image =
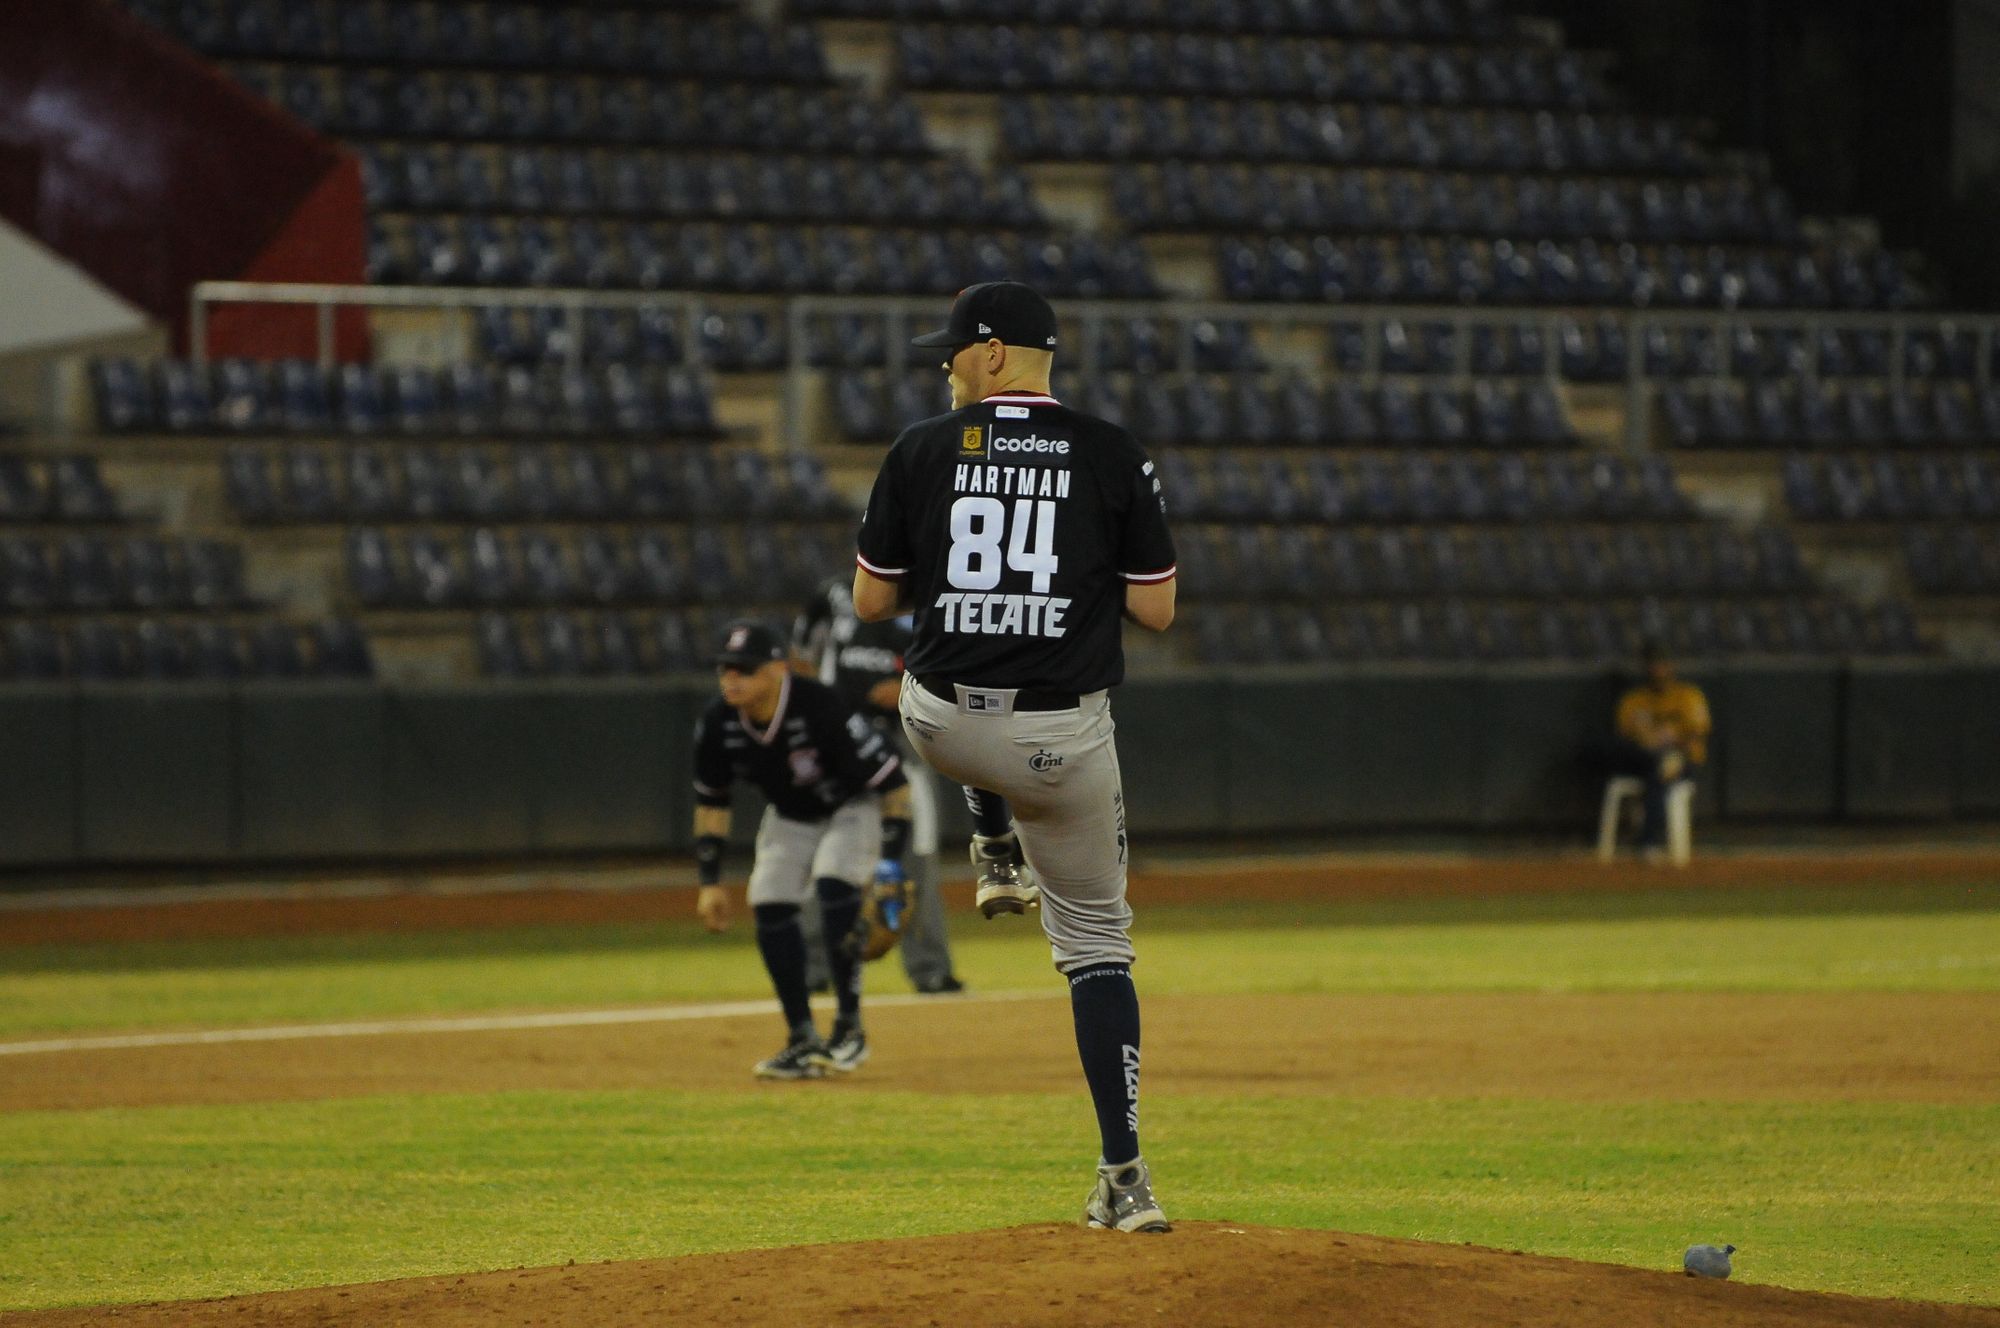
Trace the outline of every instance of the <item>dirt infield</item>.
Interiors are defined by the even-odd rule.
[[[1125,1236],[1052,1225],[904,1240],[693,1256],[677,1259],[514,1270],[166,1304],[0,1315],[3,1328],[322,1328],[353,1325],[610,1328],[689,1324],[760,1328],[829,1324],[931,1328],[1076,1328],[1079,1324],[1170,1325],[1174,1328],[1298,1328],[1306,1324],[1369,1328],[2000,1328],[2000,1309],[1869,1299],[1698,1279],[1670,1273],[1379,1237],[1201,1222],[1162,1236]]]
[[[1148,998],[1148,1045],[1161,1048],[1148,1087],[1164,1093],[1508,1098],[1531,1080],[1544,1095],[1582,1101],[1884,1101],[1973,1102],[2000,1100],[2000,1041],[1992,1036],[1999,1001],[1987,993],[1429,993]],[[0,1111],[315,1099],[375,1094],[626,1089],[761,1092],[793,1090],[756,1082],[747,1072],[780,1031],[775,1014],[597,1027],[391,1035],[37,1053],[0,1059]],[[1077,1092],[1069,1003],[1052,984],[1046,998],[1009,1002],[939,999],[916,1005],[870,1007],[869,1023],[875,1056],[864,1073],[805,1088],[831,1092]],[[1003,1022],[1010,1034],[1007,1057],[991,1054],[994,1029]]]
[[[1238,1328],[1303,1325],[1732,1328],[2000,1327],[2000,1309],[1857,1299],[1481,1249],[1345,1234],[1190,1222],[1168,1237],[1123,1237],[1053,1225],[895,1241],[483,1273],[169,1304],[0,1314],[0,1328],[405,1325],[409,1328],[510,1324],[581,1328],[667,1323],[776,1328],[812,1323],[933,1325],[937,1328],[1140,1323]],[[1161,1093],[1508,1098],[1528,1079],[1544,1094],[1581,1101],[2000,1101],[2000,1050],[1993,993],[1501,992],[1149,998],[1148,1044],[1170,1048],[1148,1080]],[[770,1047],[772,1014],[538,1029],[396,1032],[236,1043],[38,1051],[0,1061],[0,1111],[291,1100],[357,1095],[552,1089],[650,1088],[739,1092],[1075,1092],[1077,1085],[1068,1003],[1052,988],[1009,1001],[939,998],[870,1010],[875,1058],[862,1074],[814,1085],[760,1085],[745,1072]],[[1989,856],[1915,855],[1905,858],[1712,859],[1678,874],[1576,861],[1334,865],[1319,861],[1187,866],[1140,874],[1134,891],[1149,902],[1513,894],[1679,885],[1711,887],[1961,880],[1990,894],[2000,863]],[[545,885],[496,893],[432,892],[0,909],[0,945],[686,919],[689,895],[674,889],[563,889]],[[1019,1031],[1005,1065],[986,1051],[996,1018]]]
[[[508,878],[524,887],[482,890],[478,876],[415,878],[424,888],[385,888],[373,893],[319,893],[308,888],[268,897],[177,898],[151,904],[139,890],[109,907],[38,906],[31,896],[12,902],[0,896],[0,945],[483,928],[689,919],[693,900],[687,891],[660,885],[692,883],[692,871],[679,864],[649,870],[581,871],[571,881],[559,869]],[[1766,888],[1777,882],[1825,888],[1893,882],[1961,883],[1990,890],[2000,878],[2000,851],[1743,855],[1700,857],[1683,869],[1649,868],[1626,860],[1609,866],[1578,857],[1363,861],[1337,856],[1162,863],[1134,867],[1131,886],[1135,900],[1150,903],[1281,902],[1433,897],[1482,897],[1643,889]],[[962,911],[971,901],[970,885],[946,885],[946,902]],[[569,888],[589,880],[614,882],[624,888]]]

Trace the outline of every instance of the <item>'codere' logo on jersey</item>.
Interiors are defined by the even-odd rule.
[[[1070,452],[1070,444],[1067,440],[1056,438],[1046,438],[1031,434],[1025,437],[1011,437],[995,436],[992,446],[995,453],[1028,453],[1066,455]]]
[[[963,428],[960,453],[961,457],[984,457],[987,453],[983,426],[972,426]]]

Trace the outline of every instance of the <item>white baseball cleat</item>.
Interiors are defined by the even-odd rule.
[[[1003,914],[1020,914],[1039,903],[1040,891],[1031,871],[1021,859],[1017,838],[1013,835],[990,837],[973,834],[970,853],[971,862],[979,870],[975,901],[982,915],[989,920]]]
[[[1097,1185],[1086,1202],[1084,1221],[1087,1227],[1125,1232],[1165,1233],[1173,1229],[1151,1191],[1149,1170],[1142,1159],[1135,1158],[1130,1162],[1114,1165],[1099,1164]]]

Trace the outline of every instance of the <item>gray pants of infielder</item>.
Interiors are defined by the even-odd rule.
[[[939,820],[935,778],[920,760],[912,760],[905,750],[904,769],[911,795],[912,829],[908,863],[910,896],[914,910],[898,948],[904,970],[913,986],[923,990],[954,973],[939,886],[938,838]],[[809,987],[821,988],[831,981],[822,940],[823,922],[816,904],[802,909],[800,920],[807,946]],[[855,882],[865,888],[873,878],[874,862],[870,863],[867,874]]]
[[[1130,964],[1135,956],[1128,936],[1132,914],[1126,898],[1125,812],[1108,695],[1102,691],[1084,695],[1077,710],[1014,713],[1011,691],[981,691],[991,709],[967,711],[962,687],[956,705],[906,679],[900,708],[906,732],[924,760],[947,779],[998,793],[1010,803],[1026,860],[1041,882],[1041,916],[1056,968],[1064,973],[1095,964]]]
[[[872,881],[880,850],[881,821],[879,797],[871,794],[844,805],[823,822],[796,821],[781,816],[767,806],[759,825],[747,894],[748,904],[799,904],[802,921],[809,914],[816,922],[807,936],[808,953],[820,952],[823,965],[823,945],[818,941],[816,880],[828,876],[861,887]]]

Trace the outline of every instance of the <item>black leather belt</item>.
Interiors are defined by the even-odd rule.
[[[1039,712],[1075,709],[1080,706],[1080,694],[1035,688],[1026,688],[1015,691],[1012,709],[1017,712]],[[939,698],[957,704],[958,696],[954,683],[934,675],[922,676],[912,675],[919,686]],[[977,688],[967,684],[973,690],[1007,690],[990,688]]]

